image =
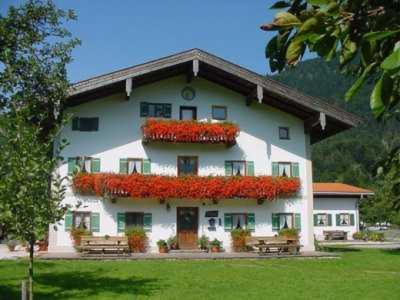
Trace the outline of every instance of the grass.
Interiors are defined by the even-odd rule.
[[[400,291],[400,251],[376,250],[364,250],[340,249],[344,251],[341,259],[318,260],[312,259],[233,260],[181,261],[38,261],[35,265],[35,299],[243,299],[319,299],[399,299]],[[19,299],[19,286],[26,273],[27,260],[0,261],[0,299]]]

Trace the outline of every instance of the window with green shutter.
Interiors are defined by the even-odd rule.
[[[72,229],[73,219],[73,213],[71,211],[67,211],[64,218],[64,225],[65,231],[70,231]]]
[[[340,214],[336,214],[336,226],[340,226]]]
[[[141,102],[140,105],[140,116],[143,117],[164,118],[171,118],[172,112],[172,105],[168,103],[155,103]]]
[[[314,226],[330,226],[329,223],[330,222],[332,222],[331,217],[332,216],[325,213],[317,213],[319,214],[314,214]]]
[[[299,172],[300,174],[299,167],[299,163],[285,162],[272,162],[272,176],[294,177],[299,177]]]
[[[232,215],[227,213],[225,213],[224,216],[224,227],[225,231],[229,231],[232,230]]]
[[[71,175],[78,171],[79,171],[78,158],[76,157],[69,157],[68,160],[68,174]]]
[[[280,229],[280,215],[278,214],[273,213],[272,216],[272,230],[275,231],[279,231]]]
[[[119,162],[119,172],[122,174],[137,174],[135,173],[143,174],[144,172],[144,160],[141,158],[121,158]]]
[[[328,226],[332,226],[332,215],[330,214],[328,214]]]
[[[295,217],[294,224],[294,228],[300,230],[301,230],[301,214],[299,213],[297,213],[293,216]]]
[[[233,170],[232,166],[232,162],[230,161],[225,161],[225,176],[232,176]]]
[[[272,162],[272,176],[279,176],[279,167],[278,162]]]
[[[350,214],[350,225],[353,225],[351,226],[355,225],[355,218],[354,214]]]
[[[100,172],[100,158],[91,158],[90,169],[91,167],[91,173],[96,173]]]
[[[90,218],[90,231],[93,232],[100,232],[100,214],[98,213],[91,213]]]
[[[152,229],[152,214],[150,213],[144,213],[143,218],[143,226],[144,230],[149,231],[153,230]]]
[[[299,163],[292,163],[291,166],[291,176],[294,177],[299,177]]]
[[[255,174],[254,162],[252,161],[247,161],[246,164],[246,175],[249,176],[254,176]]]
[[[255,214],[253,213],[248,213],[247,216],[247,229],[249,229],[251,231],[255,231]]]
[[[246,165],[246,161],[225,161],[225,175],[228,176],[242,176],[247,175],[248,170],[254,174],[254,165],[252,166],[250,166],[250,171],[249,169]]]
[[[120,234],[120,232],[124,232],[125,230],[125,213],[117,213],[117,230]]]
[[[336,225],[339,226],[350,226],[354,225],[355,221],[354,218],[354,214],[346,213],[341,213],[336,215]]]
[[[128,172],[128,160],[125,158],[121,158],[119,161],[119,173],[123,174],[127,174]]]
[[[149,159],[143,159],[143,174],[151,174],[151,160]]]

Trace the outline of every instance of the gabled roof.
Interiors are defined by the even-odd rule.
[[[272,106],[301,118],[305,121],[305,130],[310,132],[312,144],[313,143],[352,127],[356,126],[361,122],[361,118],[337,107],[331,105],[322,100],[304,94],[283,84],[239,66],[214,55],[198,49],[193,49],[183,52],[99,76],[78,82],[71,86],[70,91],[69,105],[76,105],[118,92],[125,92],[125,80],[132,78],[134,88],[163,79],[181,74],[186,74],[189,81],[193,76],[193,61],[197,60],[199,64],[198,76],[222,85],[243,95],[248,105],[251,98],[255,99],[257,94],[257,87],[263,88],[263,98],[262,103]],[[326,116],[326,127],[323,131],[318,123],[321,112]]]
[[[313,185],[313,189],[314,195],[339,195],[343,196],[348,195],[360,196],[367,195],[373,195],[374,193],[373,191],[366,189],[346,184],[340,183],[314,183]]]

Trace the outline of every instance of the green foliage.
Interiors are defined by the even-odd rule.
[[[145,231],[142,227],[138,226],[134,226],[125,230],[125,235],[128,237],[137,237],[144,238],[146,237],[146,233]]]
[[[176,247],[178,243],[177,238],[177,236],[175,235],[170,237],[169,237],[167,241],[167,243],[170,248],[175,247]]]
[[[219,240],[215,238],[215,239],[210,242],[209,245],[211,247],[215,247],[222,248],[222,241]]]
[[[362,232],[355,232],[353,235],[353,239],[358,240],[364,240],[366,236],[366,233],[361,231]]]
[[[269,60],[271,71],[282,71],[285,67],[295,66],[302,58],[306,50],[313,52],[327,61],[331,61],[336,55],[339,59],[340,69],[345,73],[355,74],[354,85],[350,87],[346,95],[347,100],[351,100],[368,79],[377,81],[370,98],[370,105],[375,118],[400,114],[399,104],[400,100],[400,19],[398,15],[400,8],[400,0],[393,0],[371,1],[367,0],[349,1],[323,0],[293,0],[291,1],[278,1],[271,8],[287,8],[287,11],[279,11],[272,22],[262,25],[260,29],[277,31],[277,35],[269,41],[266,47],[266,56]]]
[[[251,235],[251,231],[246,229],[236,228],[231,231],[231,236],[233,239],[246,237]]]
[[[380,232],[378,232],[368,231],[367,233],[367,237],[369,241],[384,241],[384,233]]]
[[[168,246],[167,242],[165,240],[161,239],[157,241],[157,246],[160,248],[167,248]]]
[[[205,250],[203,249],[208,249],[209,244],[210,242],[208,237],[204,235],[202,235],[198,240],[198,242],[197,242],[200,249]]]
[[[299,231],[297,229],[293,228],[287,228],[285,229],[281,229],[279,232],[279,236],[291,238],[299,238]]]

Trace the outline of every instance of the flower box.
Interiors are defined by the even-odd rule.
[[[101,173],[77,173],[73,179],[73,189],[79,194],[103,196],[141,198],[150,198],[163,200],[170,199],[208,199],[212,200],[231,199],[252,199],[273,200],[280,197],[289,197],[295,195],[298,191],[300,187],[300,182],[298,178],[292,178],[269,176],[236,176],[232,177],[218,176],[210,176],[206,177],[198,176],[183,176],[177,177],[171,176],[149,175],[135,174],[127,175],[123,174]]]
[[[160,142],[177,143],[193,143],[216,144],[223,144],[232,145],[236,143],[236,138],[239,133],[239,127],[235,124],[226,122],[220,123],[216,123],[193,121],[170,120],[148,119],[142,127],[143,137],[143,142],[152,142],[156,141]]]

